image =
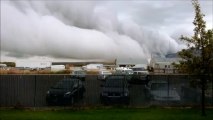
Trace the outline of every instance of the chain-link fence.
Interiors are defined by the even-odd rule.
[[[95,106],[108,105],[114,104],[114,101],[117,101],[117,103],[121,103],[121,101],[125,101],[123,105],[127,105],[135,107],[141,107],[153,105],[166,106],[199,106],[201,102],[201,90],[198,84],[200,84],[198,79],[199,77],[192,76],[188,75],[150,75],[146,78],[147,82],[131,82],[138,78],[142,78],[144,81],[144,76],[123,76],[122,79],[126,81],[125,84],[120,82],[110,84],[106,83],[107,79],[105,80],[99,80],[96,75],[87,75],[85,80],[81,81],[82,86],[78,82],[77,86],[73,85],[69,90],[61,90],[61,88],[56,87],[59,82],[64,79],[69,79],[72,77],[69,75],[0,75],[0,107],[46,107],[49,105],[48,100],[49,99],[53,102],[60,102],[65,100],[70,102],[72,104],[61,104],[64,106]],[[212,78],[207,77],[205,78],[206,82],[205,103],[209,106],[213,106],[213,87]],[[82,92],[80,88],[84,86],[84,91]],[[69,85],[65,83],[66,86]],[[48,96],[53,96],[49,98]],[[104,103],[103,98],[105,101]]]

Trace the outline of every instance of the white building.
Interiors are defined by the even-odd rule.
[[[3,68],[8,66],[5,64],[0,64],[0,68]]]
[[[9,69],[6,64],[0,64],[0,69],[4,70],[8,70]]]
[[[179,61],[182,60],[182,59],[176,56],[174,57],[170,57],[156,56],[152,56],[151,61],[150,59],[150,64],[149,66],[153,68],[153,72],[156,73],[178,73],[177,69],[174,67],[173,63],[178,64],[179,64]]]
[[[16,67],[21,68],[28,68],[37,69],[46,68],[50,68],[52,64],[51,62],[45,61],[16,61]]]
[[[51,65],[51,71],[55,72],[65,70],[65,65]]]

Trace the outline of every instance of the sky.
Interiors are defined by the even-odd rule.
[[[184,43],[179,40],[180,35],[188,36],[192,36],[194,27],[192,23],[194,18],[194,10],[190,0],[118,0],[102,1],[89,0],[85,1],[65,0],[1,0],[1,56],[0,61],[11,61],[13,62],[22,60],[37,61],[91,61],[95,60],[100,61],[114,61],[116,58],[119,63],[147,63],[153,53],[159,53],[163,55],[169,53],[174,53],[186,47]],[[206,21],[207,29],[213,29],[213,0],[200,0],[201,10],[203,14],[205,14],[204,20]]]

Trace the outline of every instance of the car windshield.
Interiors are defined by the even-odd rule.
[[[166,83],[152,83],[151,86],[151,90],[168,90],[168,84]]]
[[[149,73],[146,71],[141,71],[139,72],[134,72],[134,74],[143,75],[147,75]]]
[[[146,69],[144,68],[130,68],[134,70],[132,71],[146,71]]]
[[[125,70],[125,73],[128,74],[133,74],[133,70]]]
[[[124,79],[107,79],[105,85],[105,87],[123,87],[125,82]],[[122,77],[122,76],[121,75],[121,77]]]
[[[103,74],[111,74],[111,73],[107,71],[103,71]]]
[[[110,80],[108,79],[113,80],[124,80],[125,78],[125,76],[121,75],[112,75],[108,76],[107,80]]]
[[[74,80],[61,80],[63,81],[59,81],[54,87],[53,85],[53,88],[58,89],[65,89],[72,88],[74,84]]]

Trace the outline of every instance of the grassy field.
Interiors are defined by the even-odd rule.
[[[9,109],[0,110],[0,120],[69,120],[67,119],[74,120],[209,120],[213,118],[213,109],[208,109],[207,112],[207,116],[203,117],[202,118],[200,110],[196,109],[189,109],[163,108],[142,108],[138,109],[134,108],[128,108],[130,109],[125,108],[121,109],[117,108],[113,108],[107,109],[99,108],[101,109],[95,109],[75,110],[35,110],[37,111],[29,110],[7,110]]]

